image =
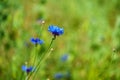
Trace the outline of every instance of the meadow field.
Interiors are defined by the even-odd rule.
[[[0,80],[120,80],[120,0],[0,0]]]

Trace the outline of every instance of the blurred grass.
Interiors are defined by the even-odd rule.
[[[51,39],[51,34],[47,30],[48,26],[51,24],[57,25],[64,28],[65,34],[57,38],[54,44],[54,51],[49,57],[43,64],[38,74],[37,74],[36,80],[45,80],[47,79],[54,80],[54,74],[58,72],[67,73],[65,72],[69,71],[71,75],[69,79],[65,78],[63,80],[100,80],[119,80],[120,78],[119,68],[120,64],[119,65],[120,59],[120,22],[120,1],[118,0],[81,0],[29,0],[31,1],[25,0],[1,0],[0,3],[0,80],[15,80],[19,78],[20,74],[22,74],[21,65],[28,61],[29,65],[33,62],[29,60],[32,59],[32,55],[34,54],[34,50],[33,46],[30,42],[30,38],[39,36],[40,27],[42,26],[43,28],[42,34],[41,38],[45,40],[45,44],[40,47],[39,51],[39,55],[44,52],[48,45]],[[63,63],[59,62],[59,57],[65,53],[69,53],[69,58],[67,62]],[[41,25],[36,22],[40,19],[45,20],[45,24]]]

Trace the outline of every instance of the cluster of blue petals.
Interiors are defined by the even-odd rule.
[[[63,62],[67,60],[68,58],[68,54],[63,54],[65,55],[62,55],[60,59],[62,60],[60,61],[64,61]]]
[[[38,38],[31,38],[31,42],[34,44],[40,44],[40,45],[44,43],[44,41]]]
[[[51,25],[48,27],[48,31],[52,33],[54,36],[58,36],[63,34],[64,33],[64,29],[57,26]]]
[[[24,71],[28,73],[32,71],[33,71],[33,67],[32,66],[28,67],[24,65],[22,67],[22,71]]]
[[[64,77],[65,76],[61,73],[56,73],[54,76],[55,79],[60,79]]]
[[[64,78],[68,78],[66,79],[69,80],[70,76],[71,78],[71,74],[68,70],[67,73],[63,74],[64,73],[59,72],[54,75],[54,79],[56,80],[60,80]]]

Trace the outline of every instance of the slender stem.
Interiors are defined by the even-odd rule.
[[[42,33],[43,26],[41,25],[40,31],[38,32],[40,32],[39,37],[41,37],[41,33]]]
[[[37,53],[37,46],[39,45],[35,44],[34,48],[35,48],[33,55],[34,56],[33,61],[33,65],[32,66],[34,67],[36,63],[36,59],[38,54]],[[30,77],[32,73],[33,72],[29,73],[27,79],[25,80],[29,80],[29,76]]]
[[[50,50],[44,57],[41,61],[41,63],[39,65],[36,72],[36,75],[39,70],[41,66],[40,65],[41,65],[43,61],[45,61],[48,56],[50,55],[53,50],[51,47]],[[33,78],[35,80],[35,75],[34,73]]]
[[[23,80],[23,72],[22,72],[19,80]]]
[[[35,45],[35,50],[33,56],[34,56],[33,60],[34,58],[33,63],[33,68],[36,64],[37,56],[38,55],[37,52],[37,45]],[[29,73],[27,79],[25,80],[29,80],[29,75],[30,77],[32,73],[33,72]]]
[[[40,65],[43,60],[47,54],[47,53],[51,53],[49,52],[52,46],[52,44],[54,40],[52,37],[52,40],[47,50],[46,49],[46,53],[42,55],[36,67],[36,72],[34,74],[33,78],[34,80],[35,74],[36,73],[39,71],[40,67]]]
[[[40,66],[39,65],[39,64],[44,57],[46,53],[48,53],[51,47],[52,47],[52,42],[53,44],[54,39],[52,38],[51,42],[48,48],[44,54],[43,52],[43,54],[39,60],[37,66],[36,67]]]
[[[54,40],[55,40],[56,37],[53,37],[48,48],[45,52],[46,53],[42,53],[42,54],[38,62],[38,63],[35,68],[36,68],[35,72],[31,72],[31,73],[28,77],[28,80],[29,80],[32,75],[32,73],[34,74],[33,77],[35,76],[35,73],[37,73],[40,67],[40,65],[42,61],[42,60],[45,56],[47,52],[48,53],[52,45]]]
[[[33,68],[35,66],[38,53],[37,55],[35,55],[34,59]],[[39,32],[39,36],[37,37],[41,37],[42,27],[42,25]],[[28,76],[27,80],[29,80],[31,75],[32,75],[33,72],[31,72]],[[35,49],[36,47],[35,52],[36,54],[37,52],[37,48],[38,44],[35,44]]]
[[[34,54],[35,55],[34,57],[33,64],[33,68],[35,66],[37,57],[38,53],[37,55],[37,45],[35,45],[35,49]]]

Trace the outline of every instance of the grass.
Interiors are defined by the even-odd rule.
[[[51,54],[42,64],[40,69],[36,75],[35,80],[56,80],[53,76],[57,73],[61,73],[65,75],[69,72],[70,77],[64,77],[60,80],[113,80],[119,80],[120,78],[119,70],[120,70],[119,66],[120,58],[120,10],[120,0],[110,0],[112,1],[106,0],[69,0],[32,0],[28,1],[20,0],[12,0],[10,1],[4,0],[0,2],[0,58],[0,80],[21,80],[19,75],[23,74],[21,67],[26,61],[30,66],[33,61],[33,55],[35,56],[37,53],[35,53],[34,45],[30,41],[30,37],[39,37],[41,26],[42,28],[41,39],[45,40],[45,44],[38,47],[38,55],[37,57],[38,59],[41,55],[47,48],[51,40],[52,36],[47,30],[49,25],[53,24],[64,28],[65,33],[61,36],[57,37],[52,47],[53,49]],[[61,62],[60,59],[62,55],[68,53],[68,58],[66,62]],[[44,25],[37,21],[41,19],[45,20]]]

